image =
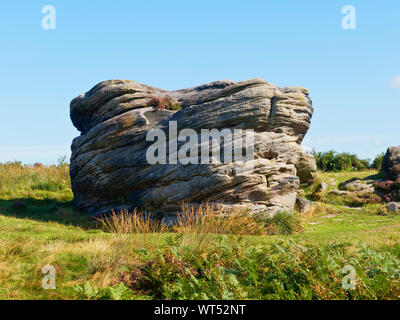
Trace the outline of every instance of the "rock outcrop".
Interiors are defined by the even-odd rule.
[[[307,214],[311,210],[317,206],[317,203],[304,198],[297,198],[295,205],[295,209],[302,215]]]
[[[384,157],[382,162],[381,173],[382,179],[374,185],[375,187],[381,197],[387,202],[400,201],[400,146],[396,147],[389,147]]]
[[[301,154],[300,158],[296,166],[297,172],[297,176],[299,177],[300,181],[301,184],[305,184],[309,185],[314,183],[315,181],[316,176],[317,172],[317,166],[315,158],[313,155],[303,151]]]
[[[344,182],[339,185],[339,189],[343,191],[357,192],[360,193],[374,193],[375,191],[374,185],[375,181],[376,180],[369,179],[365,179],[353,178],[349,180]]]
[[[400,178],[400,146],[396,146],[398,147],[389,147],[383,159],[382,164],[381,172],[384,179],[388,180],[395,181]]]
[[[70,172],[75,206],[82,211],[94,214],[104,213],[111,210],[141,208],[159,215],[175,215],[182,201],[195,205],[207,200],[228,207],[247,207],[253,211],[264,211],[272,214],[280,210],[293,210],[300,179],[296,176],[296,166],[302,153],[301,142],[309,128],[313,110],[307,89],[296,87],[281,88],[258,78],[243,82],[219,81],[191,88],[174,91],[169,91],[126,80],[116,80],[104,81],[72,101],[70,107],[71,121],[82,134],[73,140]],[[167,141],[173,140],[169,135],[170,121],[176,121],[178,132],[188,127],[200,135],[201,129],[254,129],[254,159],[246,162],[234,161],[230,163],[198,164],[188,163],[149,164],[145,154],[154,141],[147,141],[146,137],[150,129],[159,129],[166,133]],[[182,109],[176,111],[157,108],[157,101],[172,101]],[[185,142],[178,140],[178,149]],[[220,145],[222,150],[224,146],[221,138]]]

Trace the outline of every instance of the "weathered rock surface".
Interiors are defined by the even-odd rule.
[[[356,192],[361,193],[374,193],[375,191],[374,185],[375,181],[366,179],[365,179],[354,178],[340,184],[339,187],[340,190]]]
[[[316,161],[313,155],[305,152],[303,151],[298,162],[296,167],[297,171],[297,176],[299,177],[301,185],[302,184],[313,184],[315,181],[317,170],[317,166]]]
[[[314,195],[319,194],[322,192],[326,191],[328,187],[326,183],[324,182],[323,182],[319,184],[315,189],[313,193]]]
[[[339,190],[332,190],[328,192],[330,193],[329,194],[335,195],[338,196],[345,196],[351,193],[349,191]]]
[[[82,134],[73,140],[70,172],[75,206],[93,215],[114,210],[140,207],[159,215],[176,213],[182,200],[193,206],[207,200],[229,207],[248,207],[254,211],[265,211],[272,214],[280,210],[290,210],[294,208],[299,181],[296,172],[296,166],[301,155],[301,142],[309,127],[313,109],[306,89],[297,87],[280,88],[261,79],[254,79],[242,82],[219,81],[196,87],[174,91],[169,91],[126,80],[116,80],[104,81],[72,101],[70,107],[71,121]],[[199,133],[201,129],[254,129],[254,159],[251,163],[255,169],[249,171],[237,169],[249,165],[236,162],[228,164],[149,164],[146,159],[146,150],[153,142],[146,142],[146,133],[153,128],[162,129],[168,137],[168,121],[177,121],[178,131],[187,127]],[[157,110],[149,104],[153,98],[170,96],[182,106],[180,111]]]
[[[398,147],[389,147],[383,159],[381,172],[383,176],[383,179],[387,180],[391,180],[394,181],[400,178],[400,146],[396,146]]]
[[[391,202],[387,204],[387,210],[390,212],[399,213],[400,211],[400,203],[398,202]]]
[[[305,214],[309,212],[313,207],[317,206],[317,203],[314,202],[307,199],[301,198],[297,198],[296,200],[295,207],[298,211],[299,213],[304,215]]]

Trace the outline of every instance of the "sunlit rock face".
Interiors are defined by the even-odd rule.
[[[105,213],[112,210],[142,208],[156,215],[175,215],[182,201],[195,206],[205,201],[214,202],[222,206],[237,208],[247,207],[252,211],[263,211],[272,215],[278,211],[293,209],[299,184],[296,167],[302,151],[301,142],[309,128],[313,110],[307,89],[296,87],[281,88],[260,79],[253,79],[241,82],[224,80],[175,91],[169,91],[126,80],[111,80],[102,82],[87,92],[72,100],[70,107],[71,121],[82,134],[72,142],[71,177],[75,207],[91,214]],[[253,160],[245,162],[236,161],[207,164],[179,163],[151,164],[146,157],[147,150],[155,142],[145,140],[149,131],[156,128],[164,131],[168,142],[170,124],[176,121],[177,131],[190,128],[200,135],[202,129],[253,130],[254,149]],[[156,108],[153,101],[167,98],[182,108],[176,111]],[[220,139],[220,146],[223,151],[225,139]],[[178,141],[178,150],[184,142]]]

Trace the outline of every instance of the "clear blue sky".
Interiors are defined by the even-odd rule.
[[[230,0],[164,1],[95,1],[53,0],[41,1],[2,0],[0,15],[0,64],[1,68],[0,87],[0,161],[20,160],[26,163],[36,162],[53,163],[62,155],[69,155],[69,147],[73,138],[78,135],[69,118],[69,103],[72,98],[86,91],[99,82],[108,79],[129,79],[168,89],[177,89],[222,79],[243,80],[260,77],[280,86],[298,85],[309,88],[315,109],[311,128],[303,144],[321,151],[332,149],[357,153],[363,157],[373,157],[391,145],[400,145],[400,80],[391,82],[400,72],[400,4],[398,0],[298,1],[285,0],[241,1]],[[351,3],[356,9],[356,30],[343,30],[341,7]],[[56,30],[44,30],[41,25],[43,6],[48,4],[56,7]]]

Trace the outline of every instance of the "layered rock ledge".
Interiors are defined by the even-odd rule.
[[[175,91],[169,91],[126,80],[111,80],[103,82],[71,101],[70,114],[73,124],[82,134],[72,142],[71,171],[72,190],[74,194],[74,203],[77,208],[91,214],[105,213],[111,210],[141,208],[158,215],[171,215],[177,212],[182,201],[194,206],[204,201],[214,202],[229,207],[247,207],[253,211],[264,211],[271,214],[281,210],[293,210],[300,181],[295,170],[302,151],[301,143],[309,128],[313,110],[307,89],[296,87],[281,88],[260,79],[253,79],[240,82],[224,80]],[[251,171],[236,170],[240,163],[198,164],[149,164],[146,158],[146,150],[152,143],[145,140],[149,129],[158,128],[168,133],[168,121],[176,121],[178,130],[189,128],[198,132],[202,129],[254,129],[254,158]],[[151,102],[165,97],[177,102],[181,107],[179,111],[159,110]]]

